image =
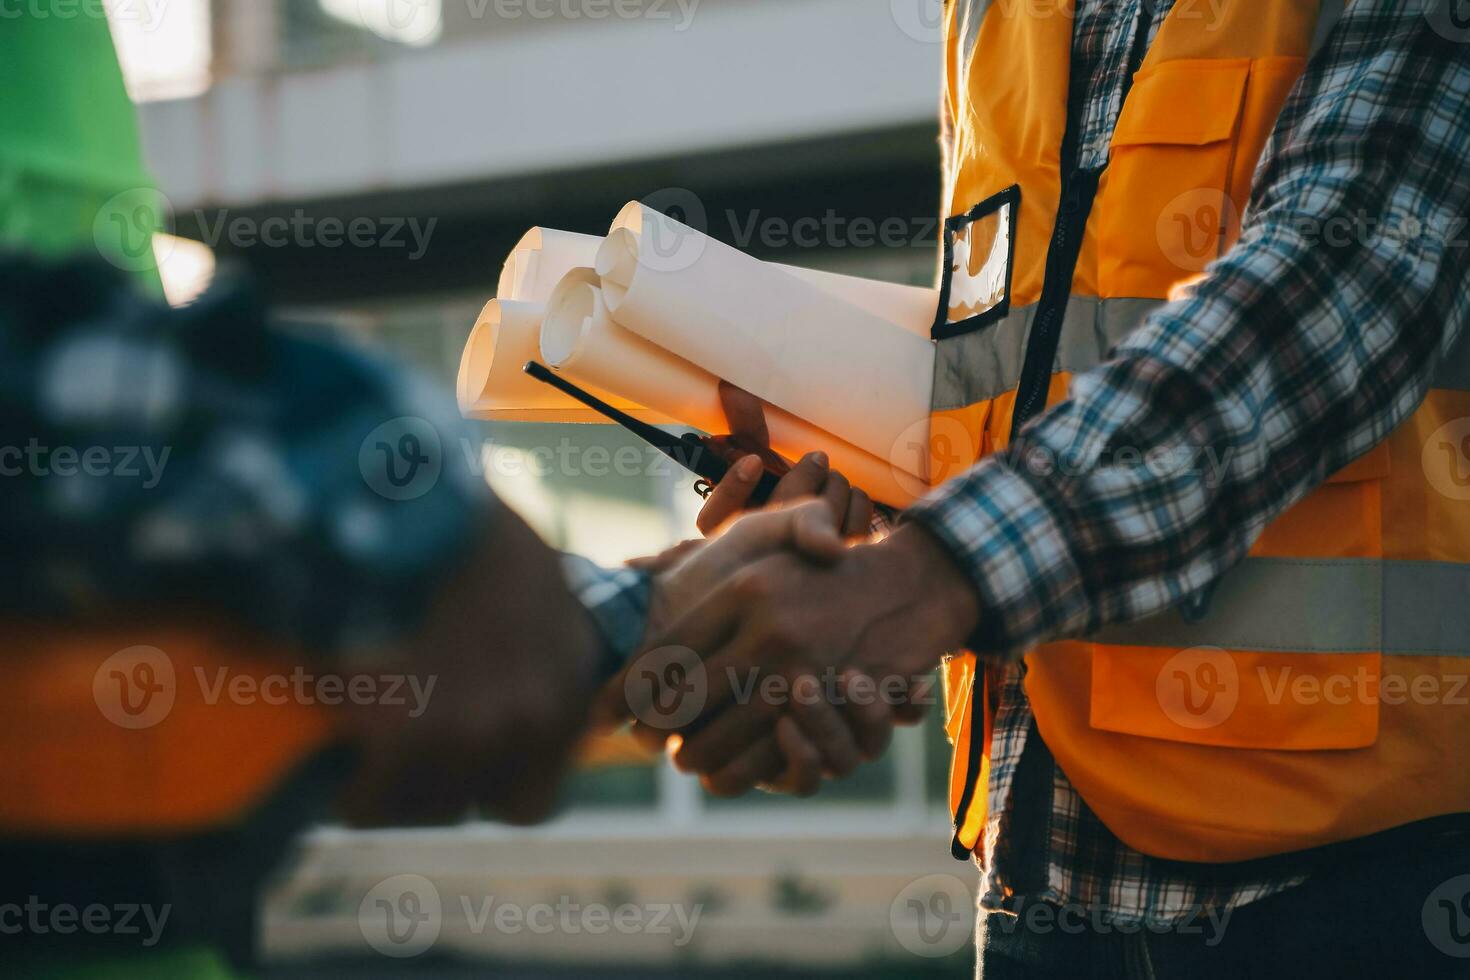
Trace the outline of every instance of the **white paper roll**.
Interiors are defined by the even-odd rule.
[[[517,244],[504,264],[497,291],[497,299],[544,304],[555,286],[566,273],[574,268],[593,266],[602,237],[537,227],[529,230]]]
[[[719,396],[718,378],[618,325],[610,317],[594,270],[574,270],[556,287],[549,301],[541,335],[542,361],[579,384],[616,392],[687,425],[710,433],[721,434],[728,428]],[[791,460],[818,449],[827,453],[833,468],[878,501],[903,509],[928,490],[921,480],[778,408],[767,408],[766,419],[773,450]]]
[[[898,284],[795,266],[780,264],[775,266],[858,308],[896,325],[925,340],[929,340],[937,314],[939,299],[939,289]]]
[[[562,393],[523,374],[525,362],[540,359],[539,339],[544,313],[543,305],[493,299],[486,305],[469,337],[458,373],[457,394],[461,413],[468,418],[507,421],[542,422],[606,423],[610,421]],[[664,416],[648,412],[632,402],[601,391],[592,392],[617,407],[649,420],[666,421]]]
[[[659,346],[915,476],[924,477],[928,469],[928,429],[934,366],[934,345],[885,320],[850,305],[827,292],[634,202],[623,209],[598,254],[596,270],[601,278],[606,303],[616,322]]]

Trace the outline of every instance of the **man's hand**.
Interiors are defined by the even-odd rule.
[[[712,774],[705,782],[716,795],[735,795],[759,783],[804,796],[816,791],[824,775],[846,775],[862,762],[877,758],[887,746],[897,715],[887,702],[863,692],[876,689],[872,681],[857,675],[834,675],[824,687],[808,677],[809,687],[790,701],[790,714],[772,722],[729,760],[730,773]],[[837,532],[834,513],[825,500],[809,500],[796,506],[769,509],[727,524],[708,543],[688,542],[641,564],[656,575],[656,588],[648,635],[652,644],[689,610],[701,606],[719,588],[756,561],[779,554],[799,556],[797,560],[829,566],[842,559],[848,548]],[[630,664],[601,697],[596,719],[603,727],[615,727],[632,718],[634,735],[650,749],[661,750],[675,729],[666,723],[681,711],[680,694],[671,690],[656,701],[643,701],[640,692],[648,675],[668,676],[671,687],[680,685],[690,659],[664,646],[655,646]]]
[[[795,699],[787,695],[778,702],[765,696],[762,681],[775,676],[781,691],[794,693],[804,677],[821,679],[836,674],[876,679],[880,702],[885,691],[932,690],[930,673],[945,653],[960,648],[977,623],[979,612],[976,594],[935,540],[919,527],[905,527],[883,543],[852,548],[835,564],[822,568],[789,555],[775,555],[748,566],[681,618],[657,641],[663,650],[686,650],[699,664],[704,686],[699,714],[676,728],[682,740],[674,759],[682,769],[703,773],[723,790],[734,791],[757,770],[750,760]]]
[[[404,654],[382,666],[434,684],[421,715],[411,718],[405,709],[384,705],[360,707],[348,716],[349,735],[355,735],[360,751],[358,770],[341,800],[345,816],[354,824],[376,826],[450,823],[463,820],[475,805],[513,823],[533,823],[549,814],[574,747],[583,732],[596,684],[601,645],[586,611],[567,589],[558,558],[512,511],[503,507],[459,575],[441,594],[423,628]]]
[[[860,537],[868,534],[873,511],[872,503],[863,491],[852,488],[845,476],[832,470],[824,453],[810,453],[793,466],[771,450],[763,403],[753,395],[721,381],[720,396],[731,435],[712,439],[709,446],[734,465],[713,492],[696,520],[699,530],[707,536],[746,508],[765,469],[784,474],[768,503],[783,504],[809,497],[821,497],[831,507],[845,537]]]
[[[654,558],[634,562],[654,574],[654,592],[646,637],[651,639],[663,633],[684,613],[702,602],[729,578],[754,561],[780,553],[795,553],[816,564],[829,564],[838,560],[847,548],[839,534],[830,508],[815,500],[786,507],[773,507],[728,525],[706,541],[687,541]]]

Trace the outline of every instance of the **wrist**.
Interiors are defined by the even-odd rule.
[[[901,581],[906,582],[917,611],[933,622],[939,623],[945,635],[952,638],[954,649],[960,647],[978,628],[981,615],[980,596],[938,539],[918,524],[905,524],[875,547],[883,549],[895,564]]]

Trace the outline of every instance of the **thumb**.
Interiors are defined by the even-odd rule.
[[[816,498],[791,507],[765,510],[745,517],[731,524],[721,538],[724,542],[722,549],[729,549],[725,557],[732,563],[744,564],[783,549],[793,549],[805,556],[825,563],[834,561],[841,556],[845,549],[833,510],[822,500]]]
[[[831,507],[822,500],[811,501],[796,508],[793,517],[793,533],[792,542],[796,550],[805,557],[827,564],[837,561],[847,551],[838,520]]]

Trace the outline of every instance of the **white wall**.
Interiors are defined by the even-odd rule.
[[[547,22],[540,29],[498,32],[411,51],[383,61],[301,72],[226,77],[200,98],[143,105],[144,133],[150,160],[175,206],[241,205],[402,189],[764,143],[871,130],[933,118],[937,105],[942,47],[918,9],[924,0],[755,0],[695,3],[686,21],[676,0],[668,0],[665,18]]]

